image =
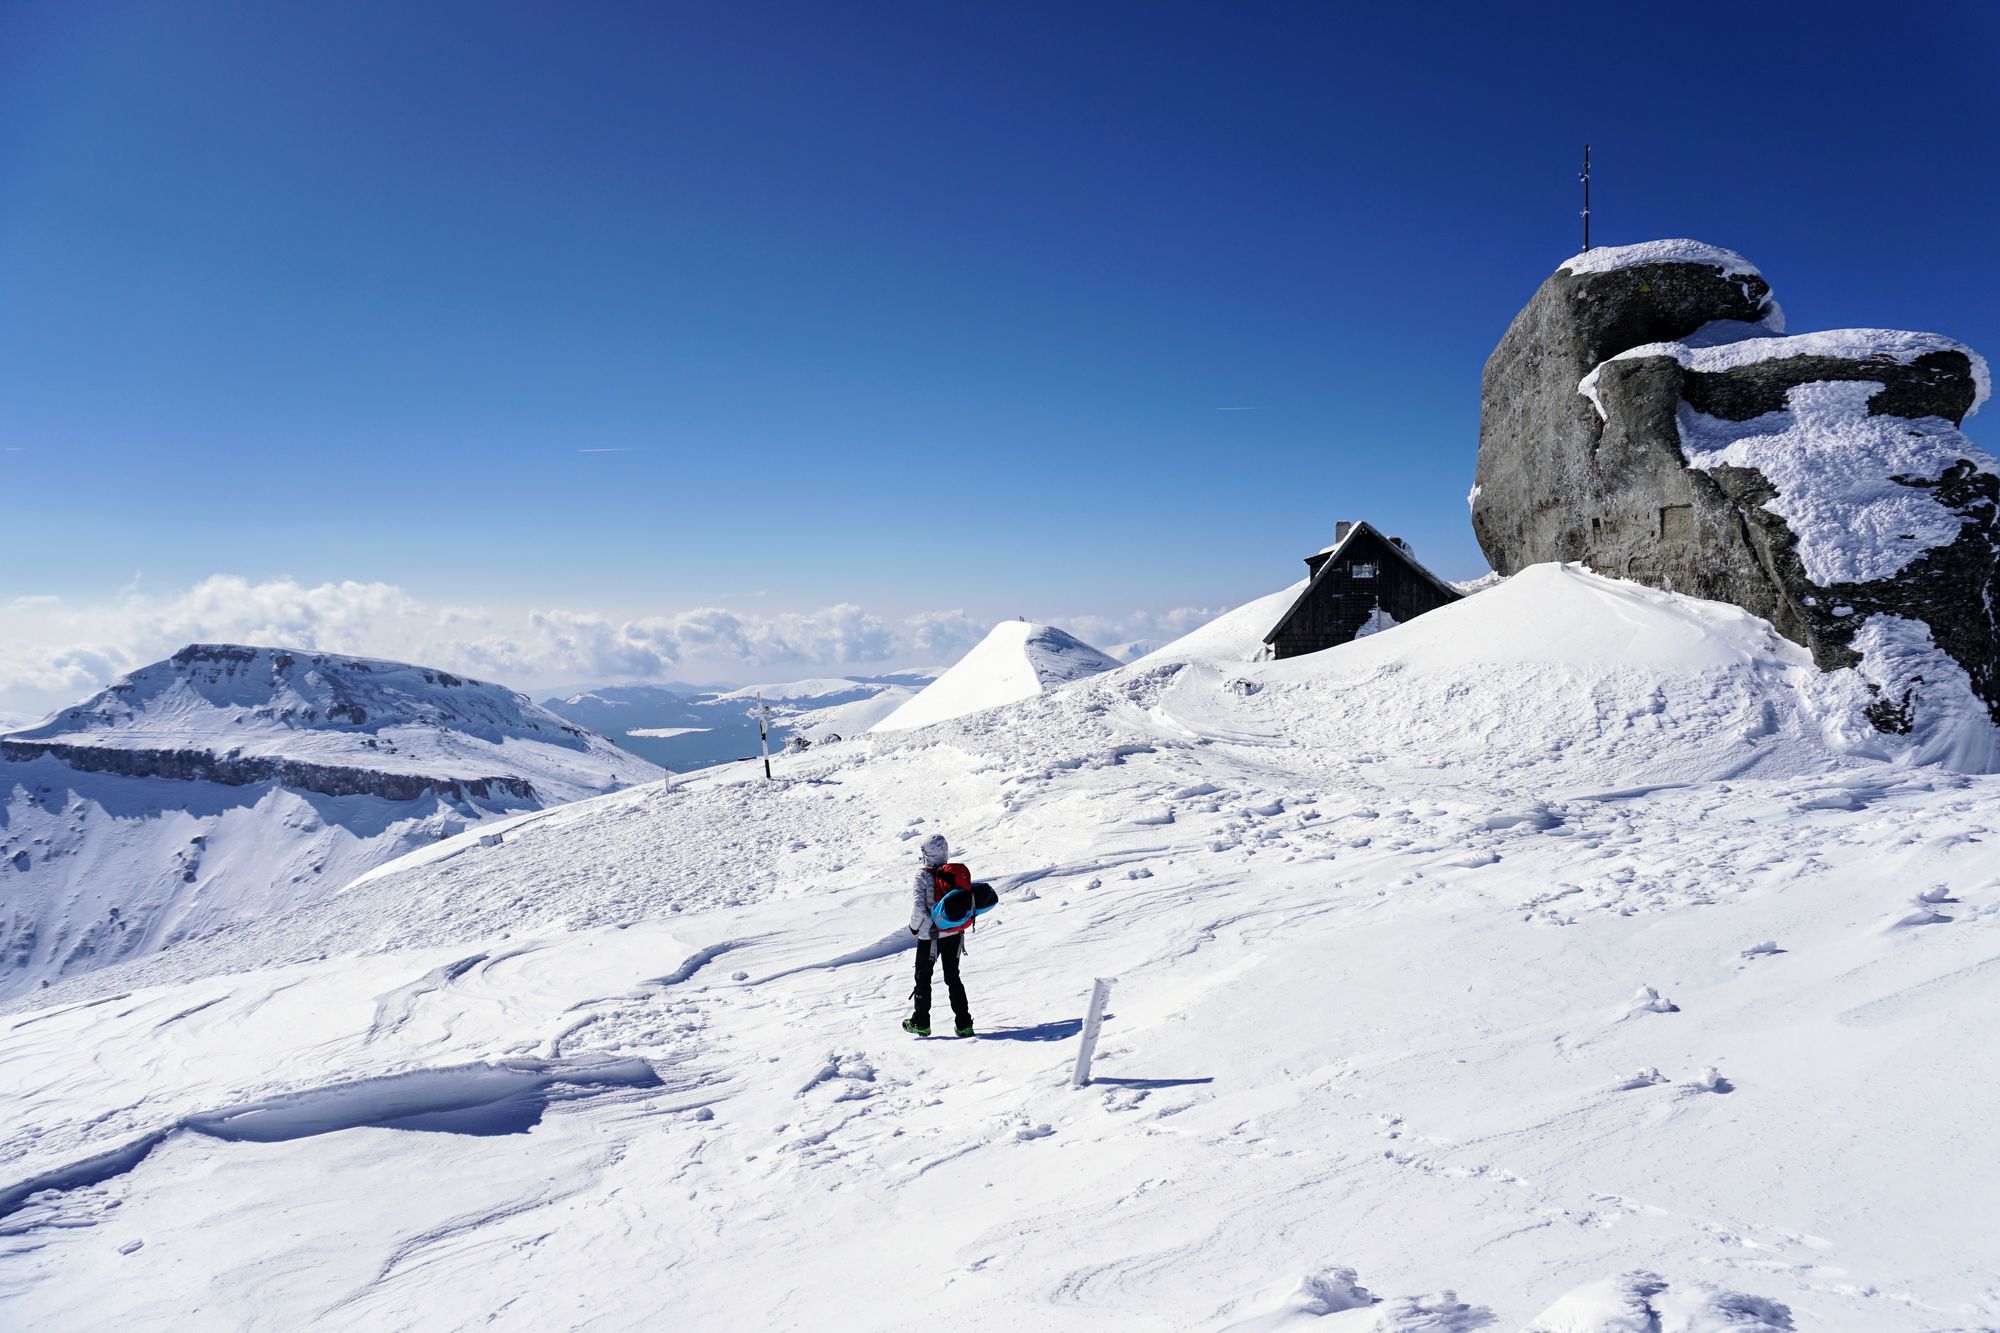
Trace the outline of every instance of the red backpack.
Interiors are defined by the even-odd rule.
[[[947,863],[930,869],[933,879],[932,909],[949,893],[960,890],[970,893],[973,883],[969,869],[961,863]],[[969,927],[973,919],[969,906],[966,919],[956,926],[948,927],[933,921],[936,933],[939,938],[960,933]]]

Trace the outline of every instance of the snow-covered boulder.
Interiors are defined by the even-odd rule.
[[[1746,608],[1810,651],[1822,670],[1857,666],[1873,691],[1864,714],[1881,731],[1907,733],[1943,716],[1983,711],[2000,723],[2000,478],[1993,459],[1958,430],[1989,392],[1986,364],[1966,346],[1935,335],[1863,328],[1782,337],[1782,318],[1757,270],[1732,252],[1679,240],[1592,251],[1563,265],[1518,315],[1486,366],[1473,522],[1483,548],[1502,575],[1545,560],[1580,561],[1602,572]]]
[[[1035,696],[1056,686],[1119,667],[1122,663],[1059,628],[1017,620],[999,622],[979,644],[914,697],[872,727],[875,732],[900,731],[960,717]]]

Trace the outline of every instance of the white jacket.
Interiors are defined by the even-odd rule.
[[[938,937],[938,929],[931,913],[935,897],[935,879],[931,870],[948,862],[950,858],[949,845],[942,835],[933,834],[924,841],[920,850],[921,867],[916,873],[913,890],[913,903],[909,929],[920,939],[930,940]],[[969,925],[963,934],[969,934],[971,929]]]

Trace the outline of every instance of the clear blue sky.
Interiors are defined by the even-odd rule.
[[[1515,310],[1577,243],[1576,158],[1594,141],[1601,243],[1686,235],[1741,249],[1769,275],[1796,329],[1854,324],[1928,328],[2000,351],[1994,228],[2000,7],[1851,5],[805,4],[55,3],[0,8],[0,447],[1,593],[106,596],[140,571],[153,588],[229,574],[388,581],[434,602],[663,611],[768,594],[768,605],[1037,612],[1228,604],[1288,582],[1346,514],[1405,533],[1448,576],[1484,570],[1466,520],[1482,362]]]

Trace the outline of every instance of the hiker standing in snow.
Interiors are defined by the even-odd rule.
[[[905,1030],[919,1036],[930,1036],[931,976],[935,958],[941,958],[958,1037],[972,1036],[974,1031],[966,993],[960,977],[960,961],[964,951],[965,933],[971,926],[971,916],[955,928],[940,927],[932,915],[932,906],[953,889],[971,889],[972,880],[966,866],[949,862],[950,849],[944,836],[932,833],[920,846],[921,865],[916,876],[910,931],[917,939],[913,1016],[902,1023]]]

